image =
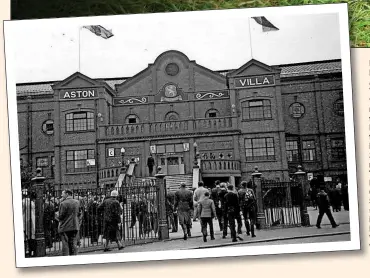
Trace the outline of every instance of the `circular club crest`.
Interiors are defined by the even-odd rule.
[[[301,103],[295,102],[297,103],[293,103],[290,107],[290,115],[294,118],[299,118],[303,116],[305,112],[305,108]]]
[[[179,72],[179,66],[177,64],[173,63],[169,63],[166,67],[165,70],[168,75],[173,76],[177,75]]]
[[[165,86],[164,91],[165,96],[169,98],[172,98],[177,96],[177,90],[176,86],[171,84],[172,85],[169,85]]]

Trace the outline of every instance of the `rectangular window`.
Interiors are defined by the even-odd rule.
[[[274,142],[273,138],[255,138],[253,139],[245,139],[246,160],[249,161],[260,160],[258,161],[265,160],[275,160],[275,157]]]
[[[93,150],[79,150],[75,151],[67,151],[67,172],[86,172],[93,171],[96,169],[95,165],[92,165],[91,160],[95,159],[95,151]]]
[[[243,120],[258,119],[267,119],[272,117],[271,110],[271,104],[270,100],[255,100],[253,101],[246,101],[242,103],[242,112]]]
[[[66,115],[66,131],[70,132],[71,131],[85,131],[94,130],[94,113],[90,112],[74,112],[76,113],[71,113]]]
[[[303,160],[306,161],[315,161],[316,159],[316,154],[315,141],[313,140],[307,140],[302,142],[302,150]]]
[[[287,158],[288,162],[295,162],[299,161],[298,143],[298,141],[294,140],[295,141],[291,140],[293,141],[286,141],[286,148]]]
[[[346,158],[345,147],[345,143],[344,139],[331,139],[331,156],[332,160],[345,160]]]

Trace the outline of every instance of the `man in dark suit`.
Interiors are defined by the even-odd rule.
[[[64,256],[73,255],[77,255],[77,234],[79,230],[80,226],[79,224],[80,220],[80,202],[77,200],[72,198],[72,191],[68,190],[64,190],[62,193],[62,198],[59,209],[59,213],[56,219],[59,221],[58,232],[60,234],[62,241],[62,253]]]
[[[223,231],[223,220],[222,215],[221,202],[219,196],[220,191],[221,193],[220,182],[218,179],[215,183],[215,187],[211,190],[211,198],[214,202],[216,211],[216,215],[219,225],[220,231]]]
[[[153,170],[155,163],[155,161],[151,153],[147,160],[147,164],[149,172],[149,176],[153,176]]]
[[[328,217],[331,224],[333,228],[335,228],[339,226],[335,221],[331,212],[330,207],[330,200],[328,195],[325,191],[325,185],[321,185],[320,187],[320,191],[317,198],[319,210],[319,214],[317,220],[316,227],[320,229],[321,227],[321,222],[324,214],[326,214]]]
[[[237,236],[236,232],[235,221],[240,213],[239,201],[238,194],[235,192],[234,187],[231,183],[227,186],[228,192],[224,197],[225,199],[225,210],[227,214],[228,224],[229,222],[230,231],[232,239],[232,242],[237,242],[237,237],[239,240],[243,240],[241,237]]]
[[[186,184],[181,182],[181,186],[180,190],[176,191],[175,196],[175,204],[174,208],[177,212],[180,225],[182,228],[184,235],[184,240],[187,240],[188,236],[191,236],[191,212],[193,209],[193,194],[191,190],[186,189]]]

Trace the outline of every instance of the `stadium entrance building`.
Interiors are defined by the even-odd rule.
[[[309,180],[313,177],[335,181],[339,178],[344,182],[346,178],[346,156],[341,61],[335,60],[273,66],[252,60],[235,70],[216,72],[199,65],[179,51],[167,51],[159,56],[152,64],[131,78],[93,79],[78,72],[61,81],[39,83],[17,84],[17,95],[21,164],[34,172],[38,168],[42,168],[44,176],[54,183],[84,182],[91,181],[93,186],[115,186],[123,163],[134,163],[134,176],[142,178],[149,176],[147,162],[151,153],[156,166],[161,166],[169,182],[177,183],[181,180],[192,183],[194,167],[199,167],[200,178],[210,187],[216,179],[238,183],[244,179],[248,180],[256,165],[265,179],[287,181],[301,164]]]

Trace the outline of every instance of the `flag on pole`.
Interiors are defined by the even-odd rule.
[[[258,24],[262,25],[262,28],[263,32],[274,31],[276,31],[280,29],[275,26],[263,16],[260,17],[252,17]]]
[[[83,26],[83,28],[85,28],[89,30],[96,35],[101,37],[105,39],[108,39],[113,36],[113,34],[110,29],[109,31],[100,25],[90,25],[86,26]]]

